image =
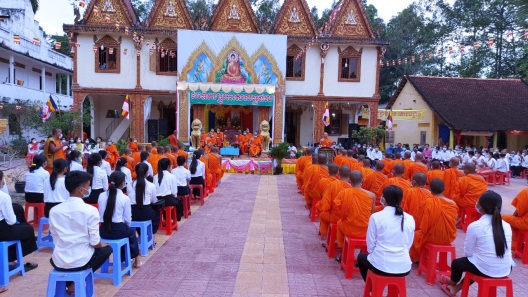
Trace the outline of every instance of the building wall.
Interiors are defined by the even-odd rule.
[[[141,85],[143,89],[156,90],[161,90],[176,91],[176,84],[178,80],[178,76],[157,75],[155,69],[152,72],[150,69],[150,59],[156,59],[156,55],[150,56],[150,49],[145,46],[146,44],[142,47],[141,56]],[[151,43],[155,40],[156,36],[146,36],[144,40],[150,39]],[[165,38],[158,38],[161,43]],[[176,38],[172,38],[173,41],[176,42]],[[132,54],[135,55],[135,51],[134,49]]]
[[[318,47],[312,47],[307,50],[306,54],[305,77],[305,81],[298,81],[286,80],[286,95],[304,95],[313,96],[317,95],[319,91],[320,81],[320,68],[321,60],[320,51]],[[294,43],[288,43],[289,48]],[[301,48],[303,46],[297,45]]]
[[[94,94],[89,96],[93,99],[94,107],[94,113],[95,121],[93,121],[95,136],[92,138],[101,137],[104,139],[107,137],[106,133],[106,129],[114,119],[112,118],[106,118],[107,110],[116,110],[120,113],[123,102],[123,96],[104,94]]]
[[[301,146],[306,146],[308,142],[312,142],[313,140],[313,109],[309,109],[302,112],[300,121],[301,123],[300,128],[300,132],[299,141]]]
[[[528,145],[528,135],[507,135],[507,148],[509,153],[513,150],[515,151],[524,149],[525,146]]]

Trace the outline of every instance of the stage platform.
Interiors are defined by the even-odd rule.
[[[239,156],[241,157],[227,158],[222,158],[222,166],[227,172],[232,173],[242,173],[255,172],[259,174],[272,174],[273,160],[268,157],[264,157],[250,158],[246,156]],[[281,166],[283,170],[283,174],[295,174],[296,159],[284,159]]]

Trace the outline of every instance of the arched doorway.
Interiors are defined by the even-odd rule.
[[[93,122],[94,118],[94,106],[93,101],[91,97],[87,96],[83,101],[82,105],[83,123],[83,132],[86,133],[87,137],[89,138],[93,138],[95,133],[94,128]],[[85,115],[89,115],[90,116],[85,116]]]

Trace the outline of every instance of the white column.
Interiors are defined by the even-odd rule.
[[[62,74],[58,74],[59,88],[59,89],[58,93],[61,94],[62,94]]]
[[[66,82],[67,94],[65,95],[70,96],[70,74],[66,74]]]
[[[43,67],[41,68],[42,86],[42,92],[46,92],[46,80],[45,71],[45,67]]]
[[[14,84],[15,83],[14,72],[14,56],[12,53],[9,58],[9,82],[10,84]]]

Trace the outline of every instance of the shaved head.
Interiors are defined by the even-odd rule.
[[[165,152],[165,151],[164,147],[161,146],[157,148],[158,155],[159,154],[164,154]]]
[[[347,154],[347,150],[343,148],[341,149],[340,150],[340,154],[344,156],[348,155]]]
[[[347,178],[347,180],[350,176],[350,171],[351,173],[350,167],[346,166],[348,165],[344,165],[339,168],[339,175],[341,179]]]
[[[384,168],[384,163],[380,161],[377,161],[375,165],[376,171],[382,171]]]
[[[458,158],[454,157],[452,158],[451,158],[449,162],[451,168],[452,167],[456,167],[454,168],[458,167],[458,166],[460,162]]]
[[[307,148],[305,151],[305,155],[309,156],[313,154],[313,152],[312,148]]]
[[[327,155],[325,154],[318,154],[317,159],[318,157],[318,164],[322,165],[326,165],[327,159]]]
[[[464,170],[467,171],[467,174],[475,174],[476,170],[476,167],[474,163],[466,163],[464,166]]]
[[[413,179],[419,187],[420,186],[425,186],[427,178],[425,173],[421,172],[416,172],[418,173],[413,174]]]
[[[440,169],[440,168],[441,165],[439,161],[434,161],[431,163],[432,169],[438,169],[436,170]]]
[[[371,160],[369,159],[364,159],[363,162],[363,166],[366,167],[370,168],[371,164]]]
[[[391,153],[389,152],[385,152],[385,158],[390,158],[391,157]]]
[[[434,178],[430,183],[430,189],[433,195],[440,195],[444,192],[445,188],[445,184],[444,184],[443,180],[442,180],[438,178]]]
[[[396,164],[393,168],[394,175],[399,176],[401,176],[404,172],[404,166],[401,164]]]
[[[359,155],[357,158],[358,162],[362,162],[365,158],[365,155]]]
[[[415,162],[421,162],[423,160],[423,156],[422,153],[417,153],[415,157]]]
[[[219,148],[216,146],[215,146],[211,148],[211,152],[214,153],[218,153],[219,152]]]
[[[401,159],[401,153],[397,152],[398,153],[394,153],[395,159]]]
[[[329,175],[332,176],[336,176],[339,170],[339,166],[336,164],[333,163],[328,166]]]
[[[361,185],[362,181],[362,175],[360,171],[356,170],[353,170],[350,175],[351,183],[354,185]]]
[[[354,151],[352,150],[348,150],[347,152],[347,156],[350,157],[352,157],[354,153]]]
[[[411,152],[407,151],[404,153],[404,159],[410,159],[411,155]]]

